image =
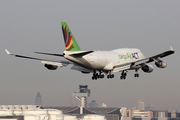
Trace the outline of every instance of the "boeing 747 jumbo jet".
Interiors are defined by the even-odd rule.
[[[78,45],[75,39],[66,22],[61,22],[62,31],[64,38],[64,40],[66,51],[63,52],[63,54],[56,54],[40,52],[36,52],[34,53],[49,55],[61,57],[63,57],[68,60],[58,60],[56,61],[37,58],[19,55],[15,54],[11,54],[7,49],[5,49],[6,53],[13,56],[18,57],[30,59],[39,60],[43,63],[46,68],[50,70],[55,70],[59,67],[65,67],[70,64],[74,65],[70,69],[81,71],[83,73],[93,73],[92,80],[96,80],[102,78],[104,78],[104,75],[107,75],[107,78],[114,78],[114,72],[121,72],[120,80],[121,79],[126,79],[128,69],[129,70],[135,70],[134,78],[135,77],[139,77],[138,70],[141,69],[145,72],[149,73],[153,71],[153,66],[149,64],[149,63],[154,61],[156,66],[159,68],[165,68],[167,65],[165,61],[160,58],[162,58],[172,54],[175,52],[172,46],[170,46],[170,50],[164,52],[153,56],[149,57],[146,58],[143,54],[139,49],[131,48],[123,48],[117,49],[110,51],[82,51]]]

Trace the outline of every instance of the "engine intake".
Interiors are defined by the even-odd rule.
[[[165,61],[161,60],[157,61],[159,62],[155,62],[155,65],[159,68],[164,68],[168,65],[167,64]]]
[[[58,66],[47,64],[43,65],[49,70],[55,70],[59,67]]]
[[[146,64],[142,66],[142,70],[147,73],[149,73],[153,71],[153,66],[152,65],[148,65]]]

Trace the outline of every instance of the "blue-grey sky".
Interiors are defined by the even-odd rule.
[[[180,1],[178,0],[118,0],[91,0],[87,1],[81,0],[56,0],[52,1],[44,0],[15,0],[1,0],[0,3],[0,53],[1,57],[0,68],[1,79],[0,86],[0,104],[34,104],[36,95],[39,90],[41,94],[44,106],[70,106],[70,101],[69,94],[78,90],[78,84],[87,84],[91,90],[91,95],[88,99],[89,102],[95,99],[100,104],[105,103],[109,107],[137,107],[139,100],[149,103],[154,104],[155,109],[162,110],[171,109],[180,110],[180,87],[180,74],[178,74],[180,70],[179,63],[180,56],[179,52],[180,36]],[[4,49],[8,49],[10,52],[37,57],[63,60],[63,58],[34,54],[35,51],[39,51],[57,53],[62,53],[65,49],[60,23],[63,21],[67,22],[81,49],[86,50],[111,50],[119,48],[128,47],[139,48],[147,57],[168,50],[171,44],[176,49],[176,54],[164,58],[168,64],[167,68],[163,69],[159,69],[152,63],[154,70],[151,74],[140,71],[140,78],[133,78],[135,71],[129,71],[127,79],[122,81],[119,79],[120,73],[115,73],[115,78],[110,80],[106,79],[95,81],[91,80],[92,73],[87,75],[76,71],[70,70],[71,65],[65,68],[60,68],[55,71],[49,71],[38,61],[17,58],[9,56],[5,53]]]

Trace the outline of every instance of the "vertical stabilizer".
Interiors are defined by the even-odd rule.
[[[68,26],[66,22],[61,22],[61,25],[63,34],[64,40],[66,51],[81,51],[81,50],[76,41],[73,35]]]

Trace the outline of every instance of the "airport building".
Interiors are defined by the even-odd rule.
[[[122,120],[122,114],[125,113],[126,108],[93,108],[75,107],[45,107],[33,105],[1,105],[0,108],[0,120]]]
[[[88,119],[95,120],[106,120],[105,116],[101,115],[93,114],[86,114],[82,116],[72,115],[64,114],[62,110],[54,109],[46,109],[40,106],[32,105],[1,105],[0,108],[0,120],[90,120]]]

